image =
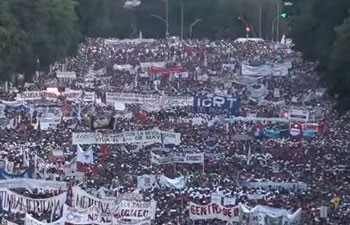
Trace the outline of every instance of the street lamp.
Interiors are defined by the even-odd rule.
[[[160,16],[158,15],[153,14],[149,16],[152,17],[153,17],[158,19],[165,23],[166,27],[166,31],[165,34],[167,38],[169,34],[168,29],[168,21]]]
[[[190,40],[192,37],[192,31],[194,26],[201,21],[203,20],[201,19],[196,19],[190,26]]]
[[[181,10],[181,40],[183,40],[184,32],[184,5],[183,0],[180,0]]]

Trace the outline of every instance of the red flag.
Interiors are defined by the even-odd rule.
[[[148,116],[149,118],[148,114],[144,113],[138,113],[138,119],[144,121],[148,120]]]
[[[101,153],[104,160],[106,160],[108,155],[108,149],[107,144],[101,144],[100,149],[101,147]]]

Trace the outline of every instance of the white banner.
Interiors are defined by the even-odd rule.
[[[166,62],[142,62],[140,63],[141,71],[142,72],[148,72],[148,69],[151,67],[165,68],[166,66]]]
[[[190,208],[189,213],[190,215],[190,219],[195,220],[206,220],[217,219],[225,221],[235,222],[239,222],[240,218],[239,219],[240,211],[241,211],[239,206],[235,207],[226,207],[220,204],[212,203],[205,205],[198,205],[194,203],[190,202]]]
[[[271,66],[267,65],[255,66],[251,66],[246,64],[242,64],[242,75],[245,76],[267,76],[272,75],[272,70]]]
[[[274,64],[272,70],[273,76],[285,76],[289,74],[289,69],[293,68],[292,67],[292,62],[290,61],[288,61],[286,62]]]
[[[113,210],[115,207],[115,199],[106,199],[106,200],[98,198],[86,192],[79,187],[74,187],[72,188],[73,194],[73,199],[72,203],[73,207],[75,207],[79,209],[87,209],[93,206],[96,206],[98,211],[104,214],[111,214]]]
[[[243,182],[242,185],[243,186],[255,188],[259,188],[268,189],[266,188],[273,189],[280,189],[282,188],[290,190],[294,190],[298,189],[303,190],[307,190],[307,184],[300,182]]]
[[[162,175],[163,176],[159,176],[158,181],[159,185],[161,186],[170,187],[168,188],[183,189],[186,185],[186,177],[183,176],[175,178],[174,179],[168,178]]]
[[[90,92],[84,91],[83,101],[86,102],[94,102],[95,100],[95,92]]]
[[[93,206],[89,208],[85,209],[76,209],[76,208],[65,205],[64,204],[63,214],[63,218],[66,223],[69,223],[79,225],[97,224],[98,225],[111,225],[112,221],[111,215],[109,214],[104,214],[99,211],[96,206]]]
[[[62,71],[57,71],[56,74],[57,78],[60,79],[76,79],[76,72]]]
[[[44,91],[25,91],[25,92],[17,94],[16,99],[18,101],[31,101],[44,99],[51,100],[57,100],[58,95],[55,93]]]
[[[31,215],[27,214],[25,216],[25,220],[24,225],[63,225],[65,224],[64,219],[65,218],[62,218],[54,222],[49,223],[41,222],[38,220],[32,217]]]
[[[66,100],[71,101],[77,101],[82,97],[82,93],[84,93],[80,90],[69,90],[67,91],[62,93],[62,96],[64,96]]]
[[[249,222],[246,224],[252,225],[256,225],[275,224],[271,222],[274,221],[278,221],[277,225],[278,224],[284,224],[289,225],[294,224],[298,224],[301,214],[301,209],[299,209],[293,213],[291,215],[288,210],[284,209],[270,207],[266,206],[258,205],[253,208],[251,208],[247,206],[241,204],[240,206],[243,214],[242,218],[242,222]]]
[[[159,143],[180,145],[180,138],[181,134],[177,133],[167,132],[155,130],[148,130],[146,131],[129,131],[117,134],[90,133],[72,133],[72,145],[82,144],[80,145],[86,144],[90,145],[93,144],[119,144],[142,143],[146,142],[151,143]]]
[[[204,162],[204,153],[177,153],[171,154],[168,156],[159,156],[152,152],[151,155],[151,163],[158,164],[173,164],[177,163],[182,164],[203,164]]]
[[[155,218],[156,206],[156,201],[151,201],[147,202],[143,201],[130,201],[122,200],[118,205],[115,212],[113,214],[113,220],[129,219],[130,220],[135,221],[149,219],[154,220]]]
[[[106,92],[106,103],[110,105],[114,105],[115,102],[119,102],[129,104],[155,104],[160,105],[158,104],[169,106],[167,105],[176,106],[182,106],[193,105],[193,97],[191,96],[173,96],[161,95],[149,94],[127,93],[122,93]]]
[[[158,186],[156,183],[156,176],[154,175],[142,175],[137,177],[137,188],[140,190],[146,190],[154,188]]]
[[[309,118],[309,112],[308,110],[296,109],[291,109],[290,111],[289,109],[288,116],[289,120],[293,122],[300,122],[304,123],[308,122]]]
[[[66,200],[66,193],[63,193],[54,197],[42,199],[35,199],[24,196],[11,191],[5,188],[0,188],[0,203],[5,211],[11,210],[11,212],[30,213],[44,213],[52,211],[55,215],[59,215]]]
[[[43,190],[59,190],[66,191],[67,189],[67,183],[62,181],[38,180],[40,179],[19,178],[15,178],[17,179],[0,180],[0,188],[9,188],[13,189],[20,188],[24,188],[28,190],[33,191],[34,189]]]
[[[151,189],[157,187],[165,187],[179,189],[183,189],[186,185],[186,178],[183,176],[175,178],[174,179],[168,178],[163,175],[159,176],[151,175],[141,175],[143,176],[138,176],[138,180],[137,178],[138,183],[137,185],[138,189],[143,190]]]

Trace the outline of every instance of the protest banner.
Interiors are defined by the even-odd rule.
[[[28,214],[26,214],[25,217],[24,225],[64,225],[65,223],[64,218],[61,218],[58,220],[57,221],[48,223],[42,222],[36,219],[30,215]]]
[[[150,94],[128,93],[122,93],[106,92],[106,103],[110,105],[114,105],[115,102],[119,102],[129,104],[158,104],[176,106],[181,106],[192,105],[193,103],[193,97],[189,96],[172,96],[162,95]]]
[[[86,144],[90,145],[93,144],[121,144],[142,143],[148,142],[153,143],[159,143],[180,145],[180,138],[181,134],[177,133],[167,132],[155,130],[149,130],[145,131],[130,131],[117,134],[90,133],[72,133],[72,145],[82,144]]]
[[[167,156],[159,156],[152,152],[151,155],[151,162],[155,164],[178,164],[176,163],[183,164],[200,164],[204,163],[204,153],[177,153],[171,154]]]
[[[155,219],[156,205],[156,201],[151,201],[147,202],[143,201],[132,201],[122,200],[120,202],[116,208],[116,210],[113,214],[113,220],[117,220],[126,219],[134,221],[149,219],[153,220]]]
[[[245,64],[243,63],[241,68],[241,72],[243,76],[268,76],[272,75],[272,69],[270,65],[250,66],[252,65]]]
[[[221,96],[209,94],[205,95],[199,94],[201,95],[197,95],[194,97],[193,108],[194,106],[194,111],[198,113],[209,113],[207,114],[220,112],[231,113],[237,113],[240,107],[240,103],[236,98],[227,96]]]
[[[67,90],[64,92],[60,94],[68,101],[77,101],[82,98],[83,92],[80,90],[68,90],[67,92]]]
[[[63,191],[67,190],[67,183],[62,181],[57,181],[43,180],[37,179],[21,178],[18,178],[14,179],[0,180],[0,188],[9,188],[13,189],[18,188],[24,188],[30,191],[32,191],[36,189],[41,190],[54,190],[58,191],[59,190]]]
[[[166,62],[140,62],[141,72],[146,73],[144,72],[148,72],[149,68],[152,67],[165,68],[166,66]]]
[[[271,222],[278,221],[283,223],[277,223],[280,224],[298,224],[301,214],[301,210],[300,208],[293,213],[291,214],[288,210],[284,209],[270,207],[268,206],[258,205],[252,208],[242,204],[240,204],[241,211],[243,216],[242,217],[242,222],[245,223],[249,221],[249,224],[255,225],[266,224],[274,224]],[[271,223],[266,223],[269,222]]]
[[[86,102],[94,102],[95,100],[95,92],[90,92],[84,91],[83,97],[83,101]]]
[[[154,188],[158,186],[156,183],[156,176],[154,175],[142,175],[137,177],[137,188],[140,190],[146,190]]]
[[[2,218],[1,221],[1,225],[17,225],[19,224],[10,221],[4,218]]]
[[[117,199],[101,199],[94,196],[86,192],[79,187],[76,186],[72,188],[73,196],[72,206],[77,208],[78,209],[87,209],[93,206],[96,206],[96,209],[100,212],[104,214],[111,214],[113,210],[115,207],[115,200]]]
[[[293,122],[300,122],[304,123],[308,122],[309,118],[309,112],[308,110],[294,109],[290,109],[288,113],[288,119]]]
[[[241,185],[242,186],[254,188],[270,189],[282,189],[282,188],[290,190],[296,190],[298,189],[303,190],[307,190],[307,184],[300,182],[242,182]]]
[[[9,173],[4,169],[0,169],[0,180],[14,179],[21,178],[32,178],[33,174],[33,170],[31,168],[27,168],[25,171],[19,174],[13,174]]]
[[[195,220],[206,220],[217,219],[225,221],[238,222],[239,222],[240,211],[240,207],[239,206],[233,207],[226,207],[220,204],[215,203],[211,203],[206,205],[200,205],[190,202],[190,208],[189,213],[190,215],[190,219]]]
[[[5,188],[0,188],[0,202],[2,209],[7,210],[11,210],[12,212],[29,213],[44,213],[51,212],[54,214],[59,215],[65,202],[66,198],[66,193],[63,193],[54,197],[42,199],[35,199],[24,196],[11,191]]]
[[[79,209],[65,205],[64,204],[63,213],[63,221],[67,223],[79,225],[87,225],[91,224],[104,225],[112,225],[112,221],[111,214],[109,214],[101,213],[97,208],[97,206],[92,206],[86,209]]]
[[[57,70],[56,75],[58,79],[68,80],[72,80],[76,79],[76,72],[70,71],[58,71]]]
[[[32,101],[45,99],[48,100],[53,100],[53,101],[57,100],[58,96],[58,93],[49,92],[45,91],[24,91],[24,92],[17,94],[16,99],[18,101]]]
[[[157,187],[165,187],[177,189],[183,189],[186,185],[186,177],[183,176],[172,179],[164,176],[164,175],[159,176],[151,175],[141,175],[143,176],[138,176],[138,180],[137,178],[138,183],[137,185],[138,189],[143,190],[151,189]]]

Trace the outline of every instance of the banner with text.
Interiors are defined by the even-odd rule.
[[[180,138],[181,134],[177,133],[167,132],[155,130],[148,130],[146,131],[130,131],[117,134],[113,134],[93,133],[72,133],[72,144],[75,145],[80,144],[78,145],[87,144],[89,145],[94,144],[120,144],[143,143],[145,142],[150,143],[159,143],[180,145]]]
[[[189,211],[190,215],[190,219],[195,220],[206,220],[217,219],[225,221],[235,222],[239,222],[240,218],[239,216],[240,214],[240,208],[239,206],[233,207],[226,207],[220,204],[215,203],[211,203],[206,205],[198,205],[194,203],[190,202],[190,209]]]

